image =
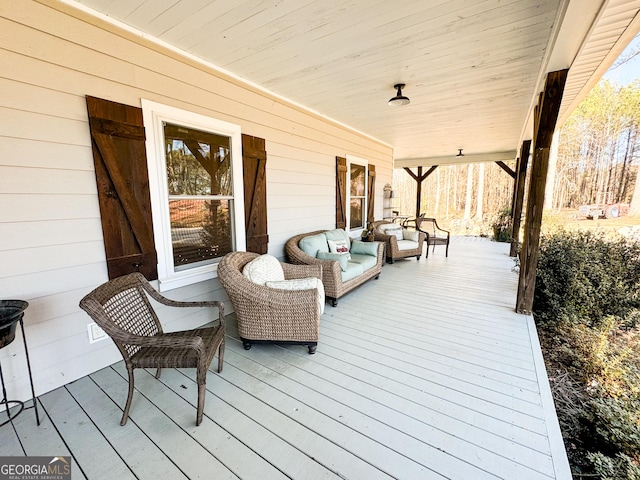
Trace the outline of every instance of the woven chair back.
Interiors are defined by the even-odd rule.
[[[96,322],[114,341],[123,354],[132,357],[141,347],[120,342],[118,338],[124,335],[152,336],[162,332],[162,327],[140,283],[135,276],[131,275],[115,279],[97,288],[86,300],[91,303],[93,313],[92,317]]]
[[[431,236],[436,237],[436,219],[434,218],[425,217],[422,215],[416,218],[416,228],[423,231],[427,233]]]

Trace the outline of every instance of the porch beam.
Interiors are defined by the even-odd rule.
[[[401,158],[394,159],[394,168],[414,168],[419,166],[426,167],[438,165],[463,164],[503,161],[505,162],[514,160],[518,152],[515,150],[503,151],[481,153],[465,154],[460,156],[456,155],[443,155],[431,157]]]
[[[522,212],[525,189],[526,175],[532,140],[527,140],[522,143],[520,158],[519,156],[516,167],[517,174],[514,183],[514,187],[512,199],[512,232],[511,239],[510,256],[514,258],[517,254],[519,245],[519,233],[521,226]]]
[[[508,166],[503,162],[501,161],[496,161],[495,163],[509,175],[514,179],[516,178],[516,173]]]
[[[408,167],[404,167],[404,170],[417,182],[416,205],[416,219],[420,214],[421,194],[422,186],[422,182],[437,169],[438,165],[434,165],[429,168],[429,170],[423,174],[422,171],[422,166],[419,165],[417,175]]]
[[[537,111],[533,156],[525,223],[525,231],[522,251],[520,258],[520,272],[516,308],[517,313],[531,314],[536,281],[536,270],[539,252],[539,244],[544,200],[551,142],[557,120],[565,84],[567,79],[568,69],[548,73],[544,90],[541,95]]]

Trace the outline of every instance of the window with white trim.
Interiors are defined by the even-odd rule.
[[[366,226],[367,212],[367,161],[349,156],[347,157],[348,165],[348,182],[349,188],[347,194],[347,205],[349,205],[347,223],[349,231],[362,229]]]
[[[217,262],[228,252],[245,248],[241,139],[240,126],[183,110],[149,101],[142,100],[145,127],[154,235],[158,258],[158,277],[160,290],[164,291],[216,277]]]

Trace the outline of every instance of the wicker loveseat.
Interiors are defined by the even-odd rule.
[[[337,306],[337,299],[361,284],[372,278],[378,278],[383,264],[384,247],[382,243],[375,242],[367,243],[365,249],[373,251],[374,255],[368,257],[357,253],[351,253],[352,259],[348,261],[349,268],[354,267],[354,264],[364,259],[365,263],[355,277],[342,269],[339,261],[314,257],[301,249],[300,244],[302,238],[334,234],[341,232],[345,235],[343,230],[337,229],[329,231],[322,230],[301,234],[290,238],[286,243],[285,248],[288,259],[292,264],[303,265],[322,265],[322,278],[326,296],[330,301],[332,306]],[[363,242],[355,240],[351,242],[351,251],[354,252],[354,246],[362,252]]]
[[[411,257],[415,256],[418,261],[421,257],[423,248],[423,243],[426,237],[425,233],[404,228],[397,224],[383,220],[373,222],[374,240],[386,243],[386,257],[388,262],[392,263],[397,259]],[[396,235],[387,233],[387,228],[390,231],[398,229],[402,232],[398,234],[404,236],[400,241]]]
[[[320,313],[319,302],[319,294],[316,289],[300,290],[287,290],[272,288],[254,283],[243,275],[243,269],[247,263],[259,257],[257,253],[243,252],[233,252],[226,255],[218,265],[218,277],[235,309],[239,333],[245,349],[249,350],[252,343],[272,342],[302,344],[307,346],[310,354],[315,353],[319,336]],[[321,267],[316,265],[303,266],[280,263],[286,280],[314,277],[322,279]]]

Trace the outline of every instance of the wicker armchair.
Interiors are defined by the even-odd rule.
[[[435,253],[435,245],[446,245],[445,256],[448,257],[448,252],[450,240],[450,232],[439,227],[435,218],[424,217],[424,213],[415,219],[416,228],[420,231],[426,234],[425,240],[427,243],[427,247],[425,256],[428,258],[429,250],[429,246],[433,244],[433,250]]]
[[[384,220],[373,222],[374,239],[377,241],[385,242],[386,246],[386,257],[388,262],[392,263],[397,259],[415,256],[418,261],[422,255],[423,243],[425,240],[426,236],[423,232],[419,232],[417,244],[416,248],[404,249],[399,249],[398,238],[394,235],[388,235],[379,228],[382,225],[393,223]]]
[[[249,350],[252,343],[273,342],[307,345],[310,355],[315,353],[319,336],[320,314],[318,304],[318,293],[317,289],[303,290],[285,290],[266,287],[252,282],[242,274],[244,266],[259,255],[255,253],[245,252],[233,252],[226,255],[218,265],[218,277],[234,307],[238,325],[238,330],[245,349]],[[286,279],[296,279],[312,277],[322,279],[322,270],[320,266],[311,265],[307,266],[292,265],[280,262]]]
[[[120,425],[126,425],[133,396],[135,368],[156,368],[156,378],[159,378],[162,368],[197,368],[198,396],[196,426],[202,422],[206,388],[206,373],[217,351],[218,353],[218,372],[222,372],[225,341],[224,304],[217,301],[185,302],[171,300],[159,294],[140,273],[133,273],[112,280],[98,287],[80,301],[80,306],[112,339],[122,354],[128,372],[129,382],[128,395]],[[146,294],[162,304],[174,307],[216,307],[218,311],[218,325],[193,330],[164,333],[158,318],[149,301]]]

